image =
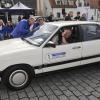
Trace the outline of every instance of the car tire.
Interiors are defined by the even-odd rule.
[[[10,89],[14,90],[18,90],[22,89],[26,87],[30,84],[32,80],[32,76],[31,71],[29,67],[30,66],[22,65],[17,65],[10,67],[6,70],[4,72],[2,78],[3,83]]]

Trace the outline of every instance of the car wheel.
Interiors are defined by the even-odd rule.
[[[29,67],[24,65],[15,65],[17,66],[13,66],[9,68],[5,71],[4,71],[2,79],[4,84],[9,88],[11,89],[18,90],[22,89],[28,86],[30,83],[32,79],[32,76],[31,71]]]

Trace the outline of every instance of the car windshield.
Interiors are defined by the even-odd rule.
[[[44,24],[44,25],[40,27],[40,29],[33,33],[33,35],[27,38],[24,39],[26,40],[37,46],[41,46],[51,35],[53,33],[57,30],[58,26],[53,25],[49,24]]]

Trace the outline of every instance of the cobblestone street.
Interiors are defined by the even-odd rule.
[[[61,71],[52,72],[45,74],[37,76],[27,88],[19,91],[13,91],[7,90],[5,86],[4,86],[1,81],[0,86],[0,100],[100,100],[100,64],[97,64],[93,65],[86,65],[81,67],[70,69],[68,69]]]

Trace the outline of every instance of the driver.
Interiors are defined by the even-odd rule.
[[[61,37],[61,41],[62,39],[61,44],[65,44],[70,43],[71,40],[70,36],[71,38],[72,32],[70,28],[64,28],[64,30],[61,34],[62,38]]]

